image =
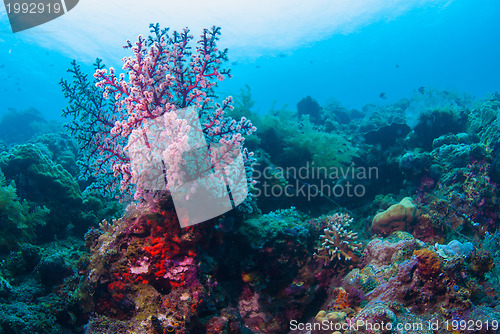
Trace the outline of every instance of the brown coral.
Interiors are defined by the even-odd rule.
[[[393,205],[383,212],[377,214],[372,221],[372,232],[376,234],[388,235],[395,231],[403,231],[411,223],[417,221],[420,214],[420,212],[409,197],[405,197],[400,203]]]
[[[418,261],[417,266],[421,277],[426,278],[430,278],[437,277],[441,271],[441,263],[436,253],[430,250],[426,249],[422,249],[412,252],[417,257]]]

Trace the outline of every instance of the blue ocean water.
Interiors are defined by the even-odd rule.
[[[464,92],[480,97],[499,89],[500,24],[497,18],[500,11],[500,4],[493,0],[475,2],[464,0],[446,2],[420,1],[404,12],[396,14],[397,10],[391,8],[374,17],[355,19],[335,31],[311,31],[297,41],[277,44],[274,48],[259,42],[260,35],[249,34],[243,47],[233,48],[231,42],[225,43],[224,34],[230,35],[241,18],[228,19],[222,11],[204,20],[223,27],[222,46],[230,49],[229,57],[234,77],[221,85],[222,93],[237,94],[246,84],[250,85],[258,112],[267,112],[274,105],[280,109],[285,103],[293,107],[302,97],[310,95],[322,103],[333,98],[349,107],[360,108],[367,103],[390,103],[411,95],[420,86]],[[58,25],[47,24],[48,28],[37,27],[14,35],[11,31],[3,6],[0,13],[0,72],[2,76],[0,113],[9,108],[21,109],[35,107],[51,118],[57,118],[65,102],[57,84],[71,60],[76,59],[89,69],[94,57],[104,58],[106,65],[120,67],[120,58],[126,54],[120,48],[128,38],[133,39],[138,33],[147,34],[147,27],[141,27],[130,36],[111,31],[113,44],[99,44],[99,38],[107,35],[108,23],[103,19],[103,27],[88,27],[88,40],[96,39],[95,46],[88,42],[88,53],[81,53],[87,45],[74,46],[74,39],[86,34],[81,26],[71,27],[71,17]],[[287,34],[298,34],[294,25],[294,17],[283,16],[286,20],[275,39],[286,39]],[[177,19],[189,26],[190,20],[189,13],[182,13],[187,17]],[[50,41],[54,29],[60,29],[56,41]],[[79,16],[78,6],[66,16]],[[273,24],[269,24],[269,35],[273,36]],[[336,26],[334,21],[323,24]],[[149,21],[145,14],[141,21]],[[169,22],[160,22],[165,27]],[[382,92],[386,99],[379,98]],[[374,5],[367,2],[366,7]],[[192,30],[198,36],[199,31]]]
[[[337,34],[315,43],[309,43],[304,47],[285,50],[278,54],[258,59],[254,63],[246,64],[241,68],[234,66],[234,82],[248,82],[256,96],[263,97],[267,101],[276,100],[278,105],[286,102],[293,108],[297,101],[292,97],[310,95],[322,103],[333,97],[349,107],[360,108],[367,103],[390,103],[409,96],[419,87],[423,86],[468,93],[479,98],[500,88],[499,66],[500,52],[500,24],[497,19],[500,6],[496,1],[486,1],[479,3],[458,0],[452,2],[444,8],[422,6],[391,20],[380,20],[345,34]],[[388,98],[384,101],[378,97],[383,91]]]

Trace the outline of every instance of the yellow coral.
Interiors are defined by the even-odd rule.
[[[420,212],[409,197],[405,197],[400,203],[393,205],[383,212],[377,214],[372,221],[372,229],[373,233],[379,233],[377,234],[387,235],[395,231],[401,231],[405,229],[407,225],[417,220],[420,214]]]

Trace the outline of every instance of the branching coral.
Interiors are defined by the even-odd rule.
[[[211,172],[214,167],[227,165],[236,152],[240,153],[245,163],[246,182],[252,183],[252,154],[243,147],[245,137],[257,129],[244,117],[237,121],[227,116],[226,112],[232,109],[232,97],[228,97],[220,103],[215,102],[217,82],[229,77],[229,70],[221,67],[227,59],[227,50],[218,50],[217,43],[220,33],[220,28],[205,29],[194,47],[190,46],[193,38],[188,29],[170,34],[157,24],[150,26],[152,35],[147,38],[139,36],[136,44],[128,41],[125,48],[131,50],[132,56],[124,58],[123,73],[117,73],[113,67],[106,69],[99,59],[96,63],[94,78],[91,82],[75,62],[68,71],[73,74],[73,82],[61,81],[63,91],[70,104],[62,114],[74,120],[67,126],[80,143],[83,157],[81,162],[83,177],[96,176],[97,180],[91,187],[113,193],[118,185],[122,194],[133,193],[138,197],[142,196],[142,190],[169,190],[183,180],[184,153],[188,150],[189,129],[195,129],[201,133],[209,152],[202,152],[210,164],[201,168],[200,174]],[[152,142],[167,142],[167,147],[159,152],[163,158],[160,164],[155,163],[169,182],[160,189],[145,187],[138,182],[142,177],[132,165],[132,160],[143,166],[151,157],[144,153],[152,150],[151,143],[144,129],[158,126],[160,139]],[[189,110],[189,116],[201,122],[201,128],[183,117],[181,110]],[[222,170],[217,176],[220,180],[224,180],[223,167],[215,170]],[[143,160],[133,154],[138,152],[142,152]],[[153,120],[159,123],[152,126]],[[138,142],[142,147],[136,148]]]
[[[122,223],[122,218],[116,219],[113,218],[111,222],[109,222],[105,219],[103,219],[99,225],[100,230],[105,233],[112,233],[118,225]]]
[[[361,243],[357,242],[357,234],[348,229],[353,220],[348,214],[338,214],[338,213],[332,216],[327,216],[321,219],[326,220],[326,228],[323,230],[324,234],[319,237],[323,240],[315,255],[317,258],[322,259],[326,262],[335,261],[350,261],[354,258],[355,254],[361,247]]]

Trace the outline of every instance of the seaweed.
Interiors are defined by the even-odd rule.
[[[18,244],[26,242],[33,243],[36,239],[36,227],[45,225],[45,217],[51,212],[45,207],[35,206],[30,204],[25,200],[19,200],[14,182],[8,183],[0,169],[0,232],[2,236],[0,239],[0,253],[7,253],[18,248]]]

